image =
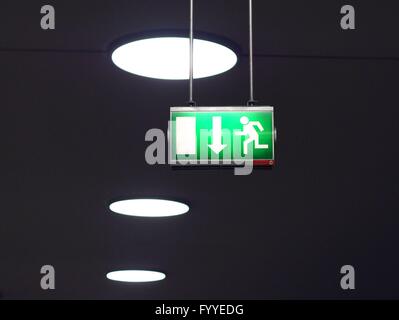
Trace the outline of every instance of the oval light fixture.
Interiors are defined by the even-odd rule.
[[[165,217],[181,215],[187,213],[189,210],[189,206],[183,203],[169,200],[153,199],[128,199],[114,202],[109,205],[110,210],[116,213],[125,215],[143,217]]]
[[[181,37],[154,37],[135,41],[127,43],[115,49],[112,54],[112,61],[120,68],[130,73],[146,77],[167,80],[187,80],[189,77],[189,38]],[[229,70],[235,66],[238,60],[237,55],[232,49],[218,43],[210,41],[198,39],[194,39],[194,79],[209,77],[220,74]]]
[[[110,280],[124,282],[136,283],[145,282],[152,282],[164,280],[166,276],[163,272],[140,270],[121,270],[117,271],[110,272],[105,276]]]

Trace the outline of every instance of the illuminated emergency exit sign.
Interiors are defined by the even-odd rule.
[[[253,161],[253,165],[273,165],[275,157],[274,152],[275,135],[273,111],[273,107],[171,107],[170,112],[169,145],[169,162],[173,165],[237,165],[247,161]]]

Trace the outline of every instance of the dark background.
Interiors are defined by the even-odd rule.
[[[0,297],[6,299],[26,298],[45,299],[304,299],[399,298],[398,221],[398,142],[399,6],[397,1],[254,0],[255,46],[255,95],[261,104],[274,106],[278,135],[277,166],[272,170],[258,170],[249,176],[234,176],[232,170],[173,170],[168,166],[148,166],[144,158],[146,131],[151,128],[166,129],[170,106],[184,105],[188,98],[188,81],[164,81],[138,77],[119,70],[111,61],[108,49],[112,42],[127,34],[166,29],[187,29],[189,0],[149,0],[21,1],[1,0],[0,5],[0,132],[1,136],[0,173]],[[195,82],[195,98],[200,105],[244,105],[248,98],[247,0],[203,0],[196,2],[196,29],[228,38],[242,48],[239,65],[227,73]],[[191,202],[191,213],[179,217],[149,220],[111,214],[107,206],[111,198],[161,195]],[[162,282],[150,284],[122,284],[106,280],[105,273],[120,268],[146,268],[166,271],[168,277]],[[40,267],[47,263],[56,268],[56,291],[43,291],[40,287]],[[40,27],[40,7],[46,3],[56,8],[56,31],[43,31]],[[340,27],[340,9],[345,3],[356,7],[356,31],[343,31]],[[356,290],[348,292],[340,288],[340,267],[347,263],[356,268]]]

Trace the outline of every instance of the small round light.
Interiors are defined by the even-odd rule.
[[[165,274],[161,272],[141,270],[120,270],[122,271],[117,271],[109,272],[106,276],[109,280],[113,280],[113,281],[137,283],[142,282],[151,282],[160,281],[164,279],[165,279],[166,275]]]
[[[146,77],[168,80],[187,80],[189,77],[189,39],[181,37],[159,37],[134,41],[123,45],[114,50],[112,54],[112,61],[120,68],[130,73]],[[236,54],[229,48],[220,44],[206,40],[194,39],[194,78],[203,78],[213,76],[228,71],[236,65],[238,59]]]
[[[189,211],[189,207],[186,204],[174,201],[157,199],[128,199],[130,200],[125,200],[114,202],[109,206],[110,210],[116,213],[125,215],[143,217],[162,217],[175,216],[187,213]]]

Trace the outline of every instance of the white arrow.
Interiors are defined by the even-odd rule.
[[[218,154],[228,145],[223,145],[222,142],[222,119],[219,115],[218,117],[212,117],[213,126],[212,133],[212,144],[207,146],[209,146],[216,154]]]

